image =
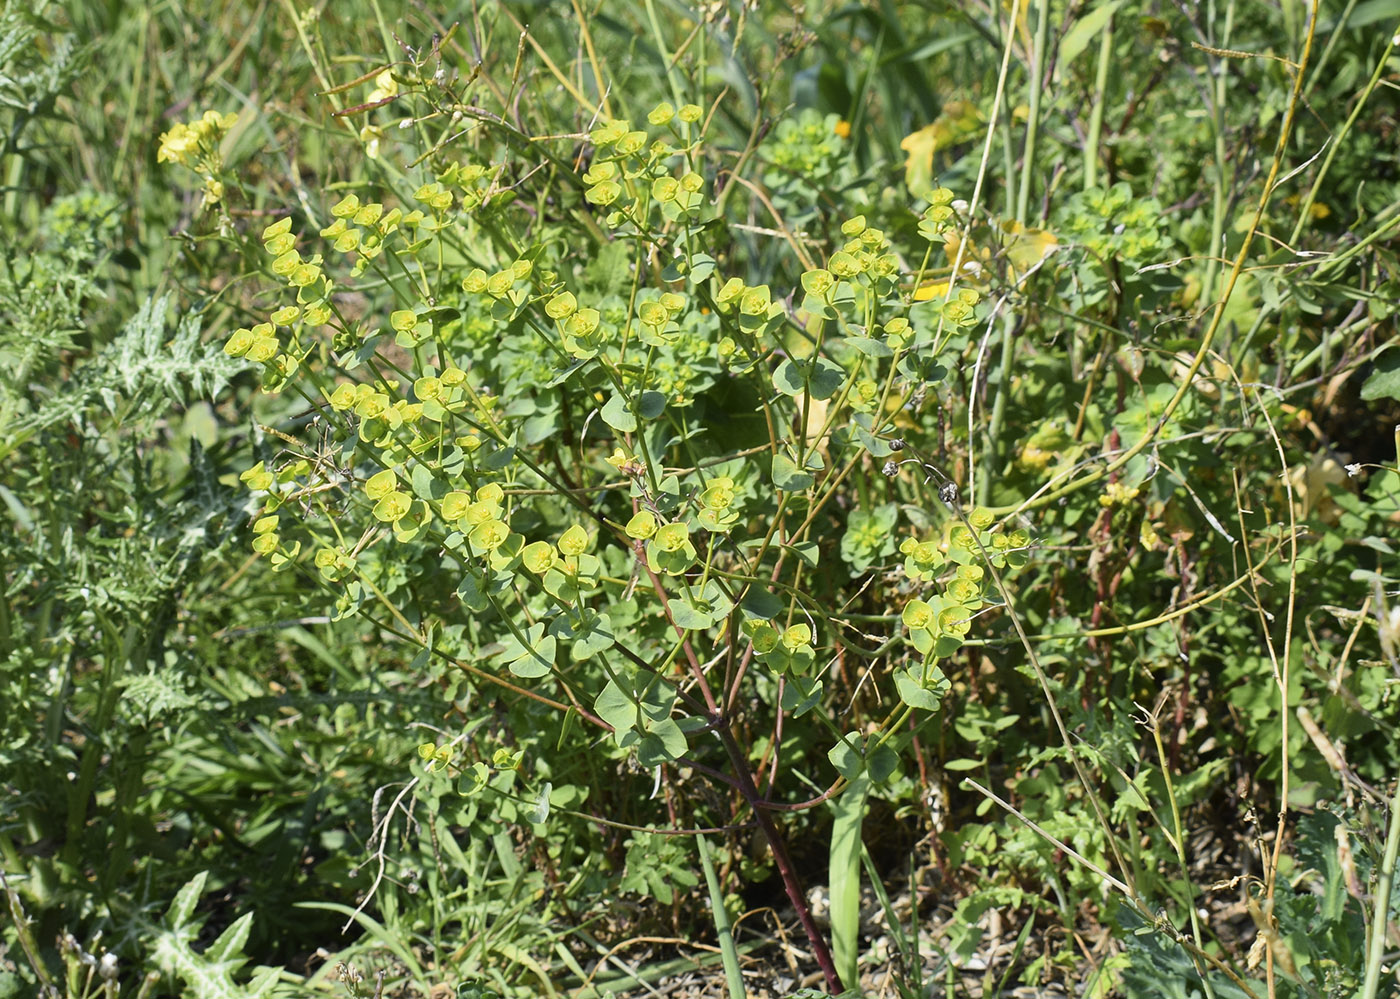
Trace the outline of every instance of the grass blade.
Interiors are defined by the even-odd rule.
[[[863,773],[853,781],[846,791],[831,802],[835,815],[830,844],[829,879],[830,918],[833,955],[837,969],[846,987],[851,988],[858,982],[861,830],[870,783],[869,775]]]
[[[730,999],[746,999],[746,992],[739,966],[738,957],[722,892],[716,875],[707,840],[703,835],[696,835],[721,952]]]

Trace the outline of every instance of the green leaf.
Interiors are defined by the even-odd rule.
[[[553,635],[545,635],[544,623],[536,623],[526,633],[526,643],[522,644],[515,636],[511,636],[500,655],[508,662],[511,673],[524,678],[536,678],[548,675],[553,665],[557,642]]]
[[[668,718],[650,725],[648,732],[638,745],[638,761],[641,765],[649,767],[675,760],[685,755],[688,748],[688,743],[684,732],[676,720]]]
[[[839,390],[846,377],[845,370],[828,358],[819,357],[812,361],[800,361],[785,359],[773,373],[774,387],[780,392],[794,398],[808,391],[814,399],[828,399]]]
[[[254,914],[250,912],[234,921],[205,951],[203,956],[208,961],[215,964],[238,959],[251,931]]]
[[[698,285],[708,280],[716,266],[716,260],[711,256],[704,253],[695,253],[691,259],[691,267],[689,278],[692,282]]]
[[[1375,363],[1375,368],[1360,389],[1361,398],[1367,402],[1382,398],[1400,400],[1400,350],[1388,350]]]
[[[847,733],[828,753],[828,758],[841,776],[853,781],[859,777],[865,767],[861,752],[862,737],[857,733]]]
[[[877,783],[882,783],[888,780],[897,770],[899,762],[899,757],[896,751],[887,743],[882,743],[870,750],[866,761],[867,771],[871,779]]]
[[[628,407],[628,401],[615,391],[602,408],[600,416],[613,429],[623,433],[631,433],[637,429],[637,420]]]
[[[828,884],[833,958],[842,980],[846,982],[858,982],[860,894],[860,857],[862,846],[861,832],[871,782],[868,776],[855,777],[846,790],[830,802],[835,816],[830,836]]]
[[[818,399],[828,399],[837,393],[846,380],[846,372],[842,367],[826,357],[818,357],[810,374],[809,383],[812,397]]]
[[[594,708],[599,717],[614,729],[616,733],[628,732],[638,723],[638,707],[615,682],[609,681],[595,700]]]
[[[666,396],[660,392],[648,390],[641,393],[638,400],[637,413],[642,419],[653,420],[657,418],[664,412],[666,404]]]
[[[844,342],[866,356],[877,358],[891,357],[894,351],[884,342],[874,338],[866,337],[847,337]]]
[[[772,462],[772,480],[777,488],[784,491],[800,491],[810,488],[815,480],[813,475],[799,468],[793,460],[780,452],[774,455]]]
[[[894,675],[895,684],[900,698],[906,705],[920,710],[935,711],[952,685],[939,667],[930,665],[923,668],[915,667],[896,671]],[[920,673],[927,673],[927,678]]]
[[[1349,29],[1355,29],[1379,22],[1390,22],[1400,15],[1400,0],[1368,0],[1357,5],[1347,25]]]
[[[874,457],[881,458],[886,457],[894,452],[887,441],[872,434],[862,427],[856,426],[854,429],[856,438],[860,441],[861,445]]]
[[[532,810],[529,816],[529,821],[534,824],[539,825],[546,823],[550,813],[550,796],[552,789],[552,784],[546,781],[537,796]]]
[[[673,621],[678,627],[694,631],[703,630],[707,628],[713,623],[711,614],[701,607],[685,599],[672,601],[669,605]]]
[[[943,764],[943,769],[959,772],[971,771],[979,769],[984,765],[984,760],[964,759],[949,760]]]
[[[750,588],[742,600],[741,605],[748,616],[755,618],[769,620],[781,613],[783,608],[783,602],[771,591],[754,586]]]
[[[802,676],[789,675],[783,687],[781,706],[792,718],[798,718],[820,704],[823,688],[820,680]]]
[[[791,359],[784,359],[773,373],[772,379],[775,388],[780,392],[791,397],[799,396],[805,391],[806,385],[803,371],[799,364]]]
[[[465,576],[455,592],[464,607],[477,612],[484,611],[489,605],[486,595],[482,592],[476,578],[470,574]]]
[[[1060,41],[1058,58],[1056,62],[1057,71],[1067,71],[1070,65],[1084,50],[1095,37],[1101,33],[1118,8],[1122,6],[1124,0],[1108,0],[1097,6],[1087,14],[1077,19]]]
[[[167,912],[167,920],[172,927],[181,928],[190,921],[199,902],[208,873],[207,871],[198,874],[178,891]]]
[[[796,542],[784,547],[794,552],[811,568],[817,568],[819,564],[819,546],[814,542]]]
[[[425,465],[420,464],[416,466],[411,474],[411,483],[414,494],[425,501],[439,501],[448,491],[444,482],[433,475],[432,469]]]

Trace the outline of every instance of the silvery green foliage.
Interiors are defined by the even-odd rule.
[[[5,152],[16,141],[20,130],[27,121],[44,114],[54,100],[80,73],[93,46],[77,46],[74,33],[58,31],[58,26],[45,18],[46,8],[36,10],[23,0],[6,0],[0,11],[0,108],[12,108],[16,114],[0,117],[5,127]]]
[[[211,944],[200,953],[193,946],[203,922],[195,913],[208,875],[204,872],[195,877],[178,892],[167,913],[165,923],[153,937],[151,954],[160,970],[183,981],[186,987],[181,994],[196,999],[254,999],[280,994],[275,988],[279,971],[275,968],[260,968],[242,985],[234,977],[249,960],[241,954],[252,926],[253,914],[249,913],[236,920]]]
[[[201,705],[203,699],[191,690],[191,667],[179,661],[179,656],[172,650],[166,650],[164,664],[158,667],[152,662],[145,673],[134,672],[119,680],[124,692],[123,705],[132,718],[143,724],[150,724],[162,718],[172,717]]]
[[[209,351],[200,344],[201,323],[197,316],[185,315],[177,322],[173,336],[167,340],[166,320],[171,296],[151,297],[127,323],[122,332],[94,362],[108,376],[99,379],[101,397],[111,412],[118,412],[120,388],[127,405],[139,406],[146,400],[161,406],[168,400],[183,401],[187,398],[204,398],[217,394],[234,374],[248,366],[248,362],[230,357],[220,351]]]

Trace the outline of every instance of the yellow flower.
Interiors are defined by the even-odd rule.
[[[371,159],[377,159],[381,141],[385,136],[384,130],[376,126],[367,125],[360,130],[359,137],[364,145],[366,155]]]
[[[645,472],[645,465],[635,458],[626,454],[621,447],[614,449],[613,455],[603,460],[608,464],[615,468],[623,474],[631,476],[639,476]]]
[[[391,71],[386,69],[375,77],[375,87],[367,97],[366,103],[373,103],[398,95],[398,83],[393,78]]]
[[[158,152],[158,162],[169,161],[186,164],[198,146],[199,136],[184,123],[177,123],[167,132],[161,135],[161,142]]]
[[[1135,487],[1130,487],[1118,482],[1114,482],[1109,484],[1098,499],[1099,504],[1105,508],[1124,506],[1139,496],[1139,490]]]

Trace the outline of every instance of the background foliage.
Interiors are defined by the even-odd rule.
[[[822,886],[816,910],[845,986],[907,995],[983,993],[1054,981],[1104,995],[1375,995],[1394,988],[1393,878],[1396,647],[1397,375],[1395,4],[1374,0],[1320,13],[1301,3],[712,4],[484,5],[438,15],[371,2],[333,5],[5,5],[0,30],[4,250],[0,257],[0,578],[2,868],[8,897],[0,993],[227,995],[389,990],[569,994],[653,985],[730,941],[786,995],[818,968],[782,882]],[[721,727],[669,669],[693,654],[728,700]],[[787,864],[756,825],[739,773],[755,778]],[[582,567],[587,586],[529,570],[529,556]],[[310,275],[279,262],[283,218]],[[634,517],[691,525],[669,541]],[[448,517],[451,492],[490,509]]]

